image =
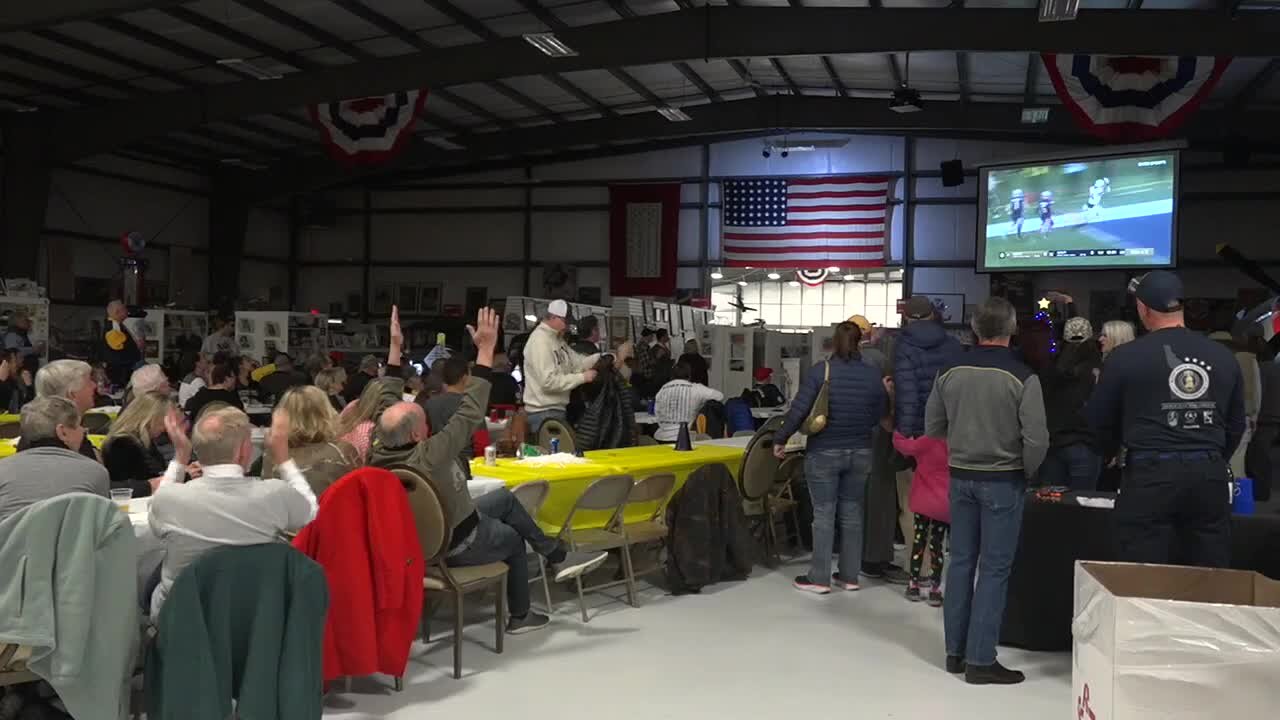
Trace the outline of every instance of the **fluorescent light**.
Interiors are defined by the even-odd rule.
[[[224,58],[217,61],[217,65],[237,71],[254,78],[261,80],[277,80],[284,77],[281,73],[261,67],[253,63],[241,58]]]
[[[767,277],[771,280],[779,280],[782,276],[778,273],[774,272],[770,272]]]
[[[540,51],[549,56],[555,58],[577,56],[577,52],[563,43],[553,32],[544,32],[542,33],[528,33],[523,35],[525,40]]]
[[[677,107],[667,106],[657,108],[658,113],[667,120],[673,122],[685,122],[693,119],[681,109]]]
[[[792,287],[797,287],[800,285],[799,281],[794,280],[790,280],[788,284]]]
[[[327,318],[327,323],[331,325],[340,325],[344,323],[343,319],[337,318]]]
[[[710,275],[711,279],[716,280],[720,280],[724,277],[723,273],[719,270],[713,270]]]
[[[736,283],[741,287],[745,287],[749,284],[744,280],[740,280]]]
[[[856,280],[858,276],[851,274],[847,274],[843,276],[843,280],[848,281]]]
[[[538,319],[537,319],[536,315],[526,315],[524,320],[531,322],[537,322]]]
[[[828,272],[835,273],[839,273],[841,269],[842,268],[840,268],[836,266],[831,266],[827,268]]]

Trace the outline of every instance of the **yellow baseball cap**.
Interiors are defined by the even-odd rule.
[[[860,314],[856,314],[849,317],[847,321],[858,326],[862,333],[866,334],[870,332],[872,326],[869,320],[864,316]]]

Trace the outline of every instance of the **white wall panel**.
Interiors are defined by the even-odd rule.
[[[914,240],[914,258],[923,261],[973,260],[975,256],[976,228],[976,218],[974,205],[918,205],[915,209],[913,234]]]
[[[362,268],[358,266],[344,266],[340,267],[304,267],[299,270],[298,279],[297,309],[304,310],[315,308],[327,313],[330,302],[343,302],[345,307],[348,293],[360,293],[362,288]]]
[[[289,252],[289,226],[288,217],[284,212],[262,208],[254,208],[250,212],[246,231],[245,252],[249,254],[287,259]]]
[[[1040,157],[1064,153],[1087,154],[1092,151],[1089,147],[1056,145],[1039,143],[995,142],[975,140],[957,140],[926,138],[916,139],[914,156],[915,169],[925,171],[938,171],[941,162],[960,158],[966,168],[984,164],[1034,160]]]
[[[961,186],[947,187],[943,186],[941,178],[916,178],[915,183],[914,199],[949,198],[967,198],[976,200],[978,190],[976,177],[966,177],[964,182]]]
[[[372,205],[375,210],[380,208],[443,207],[507,206],[522,206],[524,201],[524,190],[520,188],[504,189],[466,189],[449,189],[377,192],[372,194]]]
[[[372,221],[372,255],[375,262],[400,259],[427,260],[434,258],[445,260],[479,260],[483,259],[506,260],[519,259],[522,253],[524,216],[518,212],[497,213],[398,215],[374,215]]]
[[[581,211],[577,212],[535,212],[533,216],[532,256],[535,261],[560,261],[607,260],[609,255],[609,213],[605,211]],[[518,259],[521,255],[521,249],[518,244],[510,258]]]
[[[557,205],[607,205],[609,201],[609,189],[605,186],[590,186],[586,187],[577,186],[573,187],[537,187],[533,189],[532,198],[534,206]]]
[[[363,253],[363,219],[357,215],[338,215],[333,227],[327,229],[305,228],[301,231],[299,241],[299,258],[305,261],[359,260]]]
[[[913,294],[945,293],[958,293],[965,294],[965,304],[978,304],[986,300],[989,295],[989,275],[978,274],[969,268],[914,268],[912,288]]]
[[[711,175],[724,177],[770,175],[822,175],[902,170],[902,156],[904,141],[898,137],[851,136],[822,133],[804,133],[803,138],[831,138],[848,139],[848,144],[841,148],[821,149],[814,152],[794,152],[784,159],[775,151],[769,159],[762,157],[762,140],[745,140],[712,145]]]
[[[701,211],[697,209],[684,209],[679,212],[678,245],[678,253],[677,257],[679,261],[696,261],[700,258],[701,235],[700,231]]]
[[[534,177],[538,179],[633,179],[699,176],[701,169],[701,150],[696,146],[691,147],[588,160],[534,167]]]

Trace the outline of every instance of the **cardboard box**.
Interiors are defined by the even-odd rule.
[[[1073,712],[1077,720],[1176,720],[1192,718],[1275,718],[1280,704],[1280,584],[1257,573],[1215,569],[1117,563],[1078,562],[1075,571],[1073,637]]]

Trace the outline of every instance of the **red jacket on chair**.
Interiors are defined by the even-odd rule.
[[[410,648],[419,626],[423,601],[424,562],[413,515],[401,482],[390,471],[374,468],[361,468],[343,477],[320,497],[318,516],[298,534],[292,545],[323,566],[331,595],[324,636],[323,678],[327,682],[343,676],[357,677],[380,673],[402,678],[406,667]]]

